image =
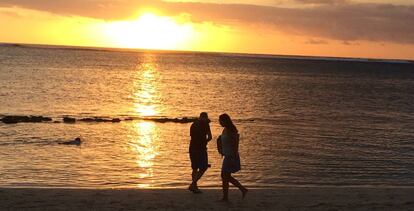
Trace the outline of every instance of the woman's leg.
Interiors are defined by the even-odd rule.
[[[242,197],[244,198],[248,190],[236,179],[229,174],[229,178],[228,178],[230,183],[231,183],[235,186],[239,188],[242,193]]]
[[[229,183],[229,179],[231,176],[231,174],[229,173],[222,172],[221,174],[222,182],[223,196],[222,201],[228,201],[228,197]]]

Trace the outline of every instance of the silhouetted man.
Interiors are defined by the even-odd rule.
[[[206,112],[202,112],[197,120],[191,125],[190,129],[190,133],[191,139],[189,149],[192,171],[192,182],[188,189],[194,193],[200,193],[202,192],[198,189],[197,182],[202,176],[205,172],[209,166],[208,161],[207,148],[207,144],[212,138],[211,132],[209,124],[210,120],[208,119],[208,115]]]

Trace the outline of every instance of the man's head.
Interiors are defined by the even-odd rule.
[[[209,122],[210,120],[209,121],[207,112],[201,112],[199,118],[199,120],[206,122]]]

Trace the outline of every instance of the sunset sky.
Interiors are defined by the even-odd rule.
[[[353,57],[414,59],[414,0],[240,0],[195,0],[191,1],[127,0],[0,0],[0,42],[85,46],[203,51],[299,55]]]

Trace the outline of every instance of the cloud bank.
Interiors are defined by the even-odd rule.
[[[169,15],[176,15],[184,13],[191,15],[192,21],[198,22],[209,21],[222,24],[260,24],[284,32],[343,41],[356,41],[361,40],[410,44],[414,44],[414,6],[406,5],[379,4],[367,3],[353,3],[347,0],[293,0],[299,3],[312,3],[312,7],[285,7],[236,4],[203,3],[189,2],[165,2],[157,0],[150,1],[146,0],[131,1],[121,0],[39,0],[35,1],[29,0],[1,0],[0,7],[17,7],[38,10],[66,16],[81,16],[109,20],[125,19],[134,15],[139,8],[146,7],[151,7],[159,9]]]

